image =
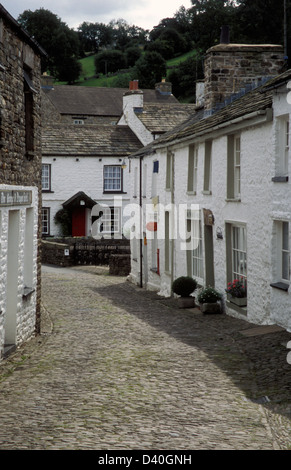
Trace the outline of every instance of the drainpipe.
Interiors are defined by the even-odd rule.
[[[171,175],[172,181],[170,182],[171,186],[171,203],[172,209],[174,206],[175,199],[174,194],[174,180],[175,182],[174,173],[174,152],[170,151],[171,153]],[[171,254],[171,297],[173,294],[172,290],[172,286],[174,279],[174,241],[175,237],[173,236],[174,234],[174,230],[175,224],[174,227],[172,225],[172,233]],[[176,222],[173,222],[173,213],[172,215],[172,224]]]
[[[140,190],[139,200],[140,210],[140,286],[142,289],[143,285],[143,236],[142,238],[143,230],[143,226],[142,219],[143,221],[142,202],[142,167],[143,157],[140,157],[140,176],[139,174],[140,182],[140,186],[139,184]]]

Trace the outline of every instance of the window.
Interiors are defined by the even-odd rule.
[[[172,152],[168,150],[167,152],[166,169],[166,190],[171,190],[172,186],[173,172],[173,167],[172,169],[173,163],[173,156],[174,158],[173,152]]]
[[[232,199],[239,200],[241,193],[241,143],[240,136],[235,135],[228,136],[227,149],[227,198]]]
[[[50,208],[43,207],[42,210],[42,234],[45,235],[49,235],[50,231]]]
[[[152,182],[152,187],[151,196],[153,197],[157,196],[157,181],[159,170],[159,161],[154,161],[153,164]]]
[[[193,277],[201,284],[203,284],[204,276],[203,244],[202,231],[202,225],[200,217],[200,212],[197,214],[197,210],[193,211],[189,210],[187,213],[187,232],[189,237],[187,241],[190,249],[187,250],[187,271],[189,276]]]
[[[51,165],[49,164],[42,164],[42,190],[45,191],[51,191]]]
[[[273,273],[273,277],[275,282],[270,285],[280,288],[284,290],[288,290],[290,279],[290,253],[289,230],[289,222],[281,221],[275,221],[274,225],[275,231],[275,235],[274,240],[275,264]]]
[[[188,178],[187,191],[192,193],[196,193],[197,189],[197,177],[198,155],[198,147],[194,145],[190,145],[189,147],[188,162]]]
[[[212,141],[206,141],[205,144],[204,175],[204,190],[203,192],[207,194],[211,194],[211,189],[212,169]]]
[[[202,280],[203,278],[203,262],[202,239],[202,233],[201,220],[192,220],[191,227],[191,234],[193,250],[192,253],[192,276],[197,279]]]
[[[165,269],[166,273],[171,271],[172,259],[172,243],[170,225],[170,212],[166,210],[165,215]]]
[[[277,130],[276,128],[277,142],[277,150],[276,161],[275,176],[273,179],[273,181],[281,182],[288,181],[288,171],[289,149],[289,141],[290,137],[289,133],[290,129],[289,120],[289,115],[286,115],[278,117],[276,122]]]
[[[73,119],[73,124],[76,125],[82,125],[84,124],[84,120],[82,119]]]
[[[114,192],[121,192],[122,190],[122,170],[121,166],[104,166],[104,191],[107,192],[107,191]]]
[[[118,207],[109,207],[111,208],[106,208],[103,213],[101,222],[100,227],[100,233],[109,234],[115,234],[120,232],[120,208]]]
[[[227,224],[226,230],[227,246],[227,263],[228,271],[227,275],[228,283],[238,278],[246,287],[247,283],[247,245],[246,230],[246,226],[241,224]]]

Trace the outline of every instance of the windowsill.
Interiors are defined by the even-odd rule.
[[[150,271],[156,273],[158,275],[159,275],[158,270],[157,268],[150,268]]]
[[[189,195],[193,195],[192,196],[197,194],[196,191],[187,191],[188,196]]]
[[[271,283],[270,286],[278,289],[287,292],[289,288],[289,284],[284,282],[274,282],[276,283]]]
[[[289,178],[288,176],[276,176],[272,178],[273,183],[274,182],[278,182],[280,183],[284,182],[288,182]]]
[[[203,189],[202,194],[207,195],[212,195],[212,191],[210,190],[204,190]]]
[[[34,291],[35,293],[35,289],[30,287],[24,287],[23,292],[22,298],[23,297],[25,299],[27,299]]]
[[[234,198],[236,197],[232,198],[226,198],[226,202],[241,202],[241,199],[239,198]]]
[[[226,306],[231,309],[234,310],[239,313],[247,316],[247,307],[242,307],[237,305],[233,303],[228,300],[226,300]]]
[[[50,190],[42,190],[42,193],[54,193],[54,191]]]
[[[108,191],[103,191],[103,194],[127,194],[127,192],[122,191],[118,190],[114,191],[115,190],[110,190]]]

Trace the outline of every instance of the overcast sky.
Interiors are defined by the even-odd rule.
[[[107,24],[113,19],[117,20],[121,18],[127,21],[128,24],[151,30],[155,26],[164,18],[173,17],[182,5],[187,9],[192,6],[191,0],[0,0],[0,2],[4,7],[15,19],[25,10],[29,10],[34,11],[40,8],[47,9],[56,15],[71,28],[77,29],[78,26],[84,22],[98,22]]]

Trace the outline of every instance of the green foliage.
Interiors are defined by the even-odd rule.
[[[177,67],[169,71],[168,76],[168,80],[172,83],[172,87],[173,93],[178,99],[182,99],[191,96],[195,96],[195,81],[203,77],[203,72],[202,57],[201,59],[198,53],[195,57],[190,58],[183,62]]]
[[[148,88],[153,89],[156,83],[161,81],[166,75],[166,62],[160,54],[154,51],[150,52],[147,52],[136,62],[135,67],[136,73],[136,77],[139,81],[139,88]]]
[[[118,72],[117,71],[126,67],[126,58],[124,54],[120,51],[116,50],[106,50],[96,55],[95,60],[95,65],[96,73],[102,73],[106,75],[110,73]]]
[[[182,276],[173,281],[172,288],[172,289],[174,293],[183,297],[187,297],[196,290],[197,286],[197,281],[194,279],[188,276]]]
[[[207,303],[214,303],[222,299],[222,294],[218,292],[215,288],[211,287],[206,287],[200,291],[197,298],[198,302],[202,304]]]
[[[47,57],[42,59],[42,72],[49,71],[55,78],[60,79],[61,76],[67,80],[74,81],[79,77],[76,74],[78,70],[77,65],[77,61],[79,54],[79,43],[78,34],[59,19],[58,16],[43,8],[34,11],[26,10],[19,16],[18,21],[23,27],[42,47],[47,52]],[[65,61],[70,70],[65,74],[63,65]]]
[[[64,209],[61,209],[55,214],[54,219],[55,224],[60,226],[62,236],[70,236],[72,233],[72,217],[70,212]]]

